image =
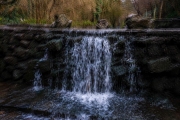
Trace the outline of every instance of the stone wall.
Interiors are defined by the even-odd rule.
[[[142,73],[142,77],[143,77],[141,82],[139,85],[144,88],[149,87],[157,92],[165,93],[168,94],[173,92],[174,93],[180,95],[180,44],[180,36],[177,34],[171,35],[165,34],[167,35],[163,35],[147,36],[141,37],[137,39],[133,42],[135,49],[134,53],[137,61],[138,66],[140,66]]]
[[[35,72],[38,70],[41,71],[44,86],[48,84],[48,80],[51,79],[53,84],[52,87],[58,85],[56,80],[58,77],[60,83],[63,76],[65,69],[65,64],[64,60],[67,57],[65,53],[67,40],[70,46],[73,46],[73,43],[81,40],[83,35],[104,36],[108,38],[111,45],[111,48],[113,55],[112,57],[111,74],[113,82],[113,89],[117,91],[117,92],[123,89],[128,89],[133,86],[131,83],[126,80],[129,73],[130,68],[130,64],[122,60],[126,54],[128,55],[131,53],[126,53],[127,48],[127,41],[131,42],[130,43],[132,58],[135,59],[136,64],[136,68],[132,69],[132,74],[138,67],[139,73],[135,72],[134,75],[136,79],[133,84],[139,89],[146,89],[151,90],[162,93],[172,93],[180,95],[180,48],[180,30],[162,30],[158,29],[152,30],[85,30],[78,30],[74,29],[68,30],[64,30],[51,28],[26,26],[25,27],[0,26],[0,81],[16,81],[25,84],[32,84],[34,79]],[[44,55],[48,47],[48,60]],[[141,76],[138,75],[141,70]],[[60,88],[62,84],[58,84]]]
[[[48,47],[51,52],[56,53],[54,52],[59,52],[62,47],[62,40],[58,39],[58,40],[55,38],[59,38],[63,39],[63,34],[59,33],[55,34],[47,31],[50,29],[42,28],[17,27],[13,27],[1,26],[0,29],[0,76],[0,81],[10,81],[8,80],[15,81],[23,82],[25,83],[32,84],[34,77],[34,75],[37,69],[40,69],[42,76],[46,78],[46,76],[50,76],[50,70],[51,72],[50,64],[50,60],[40,60],[44,57],[45,51]]]

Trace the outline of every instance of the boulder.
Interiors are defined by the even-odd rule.
[[[21,47],[19,47],[15,49],[14,54],[16,56],[22,59],[27,58],[29,54],[28,55],[28,50],[25,49]]]
[[[19,44],[19,40],[12,38],[9,40],[9,44],[16,45],[18,46]]]
[[[149,18],[144,18],[140,16],[135,14],[133,14],[129,15],[125,20],[125,23],[127,27],[127,28],[132,29],[133,28],[137,29],[148,28],[150,27],[150,22],[151,22]]]
[[[114,76],[117,76],[118,77],[126,74],[127,70],[125,66],[121,65],[122,66],[116,66],[112,67],[113,73],[114,71]]]
[[[109,24],[107,20],[105,19],[101,19],[99,20],[98,20],[96,25],[96,29],[105,29],[109,27]]]
[[[25,40],[21,40],[20,42],[20,46],[25,47],[23,48],[27,48],[29,46],[30,42]]]
[[[59,51],[62,47],[62,40],[56,39],[58,40],[52,40],[47,43],[46,46],[48,49],[48,50],[53,51]]]
[[[13,73],[13,78],[16,80],[22,77],[23,73],[23,71],[19,70],[14,70]]]
[[[62,15],[55,15],[54,17],[54,21],[51,26],[51,27],[56,28],[70,28],[72,23],[72,20],[69,20],[66,16],[65,14],[60,14]]]
[[[13,65],[17,64],[17,58],[12,56],[8,56],[4,58],[4,61],[8,64]]]
[[[22,70],[26,70],[28,66],[28,62],[21,62],[17,64],[17,68]]]
[[[151,73],[158,73],[168,71],[172,68],[171,67],[172,64],[168,57],[164,57],[166,58],[155,59],[157,60],[152,60],[148,62],[148,68]]]

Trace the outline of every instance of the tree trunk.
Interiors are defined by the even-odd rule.
[[[164,4],[163,0],[161,0],[160,9],[159,15],[159,19],[161,19],[162,15],[163,4]]]

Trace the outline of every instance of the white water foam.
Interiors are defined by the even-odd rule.
[[[108,100],[108,99],[113,97],[113,94],[109,93],[101,93],[103,94],[99,93],[92,93],[94,94],[90,93],[84,94],[80,93],[76,93],[76,95],[75,95],[83,104],[90,105],[95,103],[96,104],[102,105],[106,107],[109,105]]]

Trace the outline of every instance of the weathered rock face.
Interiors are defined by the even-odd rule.
[[[138,29],[142,28],[146,29],[144,28],[149,28],[151,26],[151,22],[149,18],[144,18],[140,16],[136,15],[131,15],[127,17],[125,21],[125,24],[128,26],[126,27],[130,29],[134,28]]]
[[[29,84],[32,84],[32,80],[34,79],[34,74],[36,70],[36,69],[40,69],[42,73],[45,77],[49,78],[48,75],[49,77],[51,71],[50,64],[50,60],[45,60],[40,61],[44,56],[46,49],[49,49],[50,52],[51,50],[53,54],[60,53],[62,53],[60,51],[62,47],[62,40],[58,40],[57,38],[59,38],[63,39],[64,34],[52,35],[52,33],[47,33],[46,35],[46,30],[41,30],[35,29],[31,31],[25,28],[26,29],[21,30],[21,28],[14,30],[13,31],[13,27],[10,27],[11,30],[5,30],[2,28],[0,28],[0,32],[3,36],[0,37],[0,74],[1,78],[0,81],[5,81],[9,80],[16,81],[22,81]]]
[[[67,15],[62,14],[60,15],[55,15],[54,18],[55,21],[52,23],[52,27],[57,28],[70,28],[72,23],[72,20],[67,20],[69,19],[65,16]]]
[[[109,24],[107,20],[105,19],[101,19],[99,20],[98,21],[96,27],[96,29],[105,29],[109,27]]]

